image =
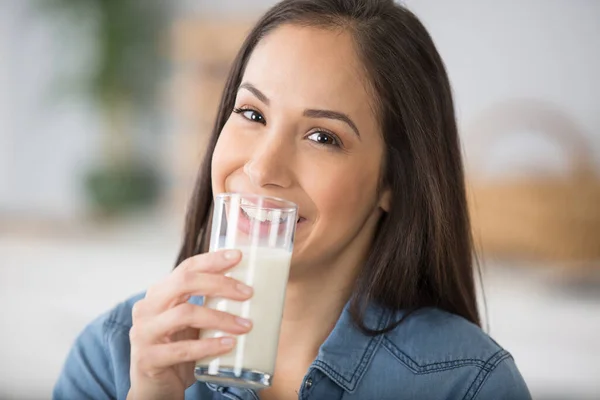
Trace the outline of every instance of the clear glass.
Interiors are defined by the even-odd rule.
[[[254,288],[254,295],[249,301],[242,302],[219,298],[205,298],[205,306],[253,320],[253,328],[248,334],[239,336],[235,347],[227,354],[217,357],[203,359],[196,362],[195,375],[197,380],[221,385],[258,389],[270,386],[274,369],[286,288],[293,248],[294,236],[298,216],[296,204],[282,199],[246,194],[228,193],[215,196],[209,252],[224,249],[238,249],[242,251],[242,261],[226,274],[245,283]],[[211,338],[223,336],[226,334],[215,330],[202,330],[199,338]]]

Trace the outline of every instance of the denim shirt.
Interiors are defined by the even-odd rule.
[[[460,317],[434,308],[423,309],[411,315],[391,332],[372,337],[365,335],[356,328],[346,306],[333,330],[321,347],[317,357],[308,370],[298,393],[300,400],[381,400],[422,399],[497,399],[518,400],[531,398],[526,385],[517,368],[511,355],[483,332],[480,328]],[[131,311],[134,303],[144,296],[138,295],[122,303],[87,326],[77,339],[68,356],[53,393],[53,399],[126,399],[130,386],[129,374],[130,352],[129,331],[132,325]],[[258,394],[251,390],[197,382],[185,391],[185,400],[259,400]],[[382,329],[398,315],[372,306],[365,316],[366,326]]]

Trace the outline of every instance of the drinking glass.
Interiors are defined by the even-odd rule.
[[[242,253],[241,262],[226,274],[254,288],[253,297],[247,301],[242,302],[221,298],[205,298],[204,306],[253,320],[253,329],[247,334],[238,336],[236,346],[226,354],[197,361],[195,369],[196,380],[222,385],[258,389],[270,386],[273,376],[286,288],[292,254],[298,207],[292,202],[277,198],[248,194],[226,193],[215,196],[209,251],[215,251],[223,249],[239,249]],[[212,338],[224,336],[224,332],[213,330],[202,330],[199,338]]]

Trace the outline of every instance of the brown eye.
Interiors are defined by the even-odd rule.
[[[251,121],[260,123],[264,125],[265,124],[265,120],[263,116],[257,111],[252,109],[246,108],[234,108],[233,112],[241,115],[246,119]]]
[[[314,132],[308,136],[308,140],[309,139],[319,144],[324,145],[330,145],[339,146],[339,143],[337,139],[332,135],[325,132]]]

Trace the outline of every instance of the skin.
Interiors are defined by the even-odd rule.
[[[300,215],[288,285],[273,386],[260,392],[261,399],[296,399],[304,375],[317,354],[319,348],[331,331],[350,296],[356,276],[366,258],[381,214],[389,209],[390,195],[387,190],[378,191],[384,146],[366,76],[350,35],[343,30],[329,30],[285,25],[268,34],[258,45],[251,56],[236,98],[235,107],[223,129],[212,159],[212,181],[214,193],[242,192],[281,197],[298,203]],[[226,261],[222,255],[206,254],[186,260],[183,273],[179,266],[168,279],[156,285],[134,309],[134,327],[132,331],[132,387],[129,398],[182,398],[184,389],[193,382],[193,360],[228,351],[232,346],[203,340],[192,340],[202,327],[220,329],[235,335],[249,330],[248,321],[236,321],[235,317],[184,303],[190,294],[214,295],[215,291],[222,291],[221,297],[249,298],[250,294],[241,292],[234,281],[221,275],[239,261],[239,253]],[[174,346],[181,340],[186,343],[167,359],[167,346]],[[345,115],[349,121],[342,121],[342,117],[306,110],[326,110]]]

